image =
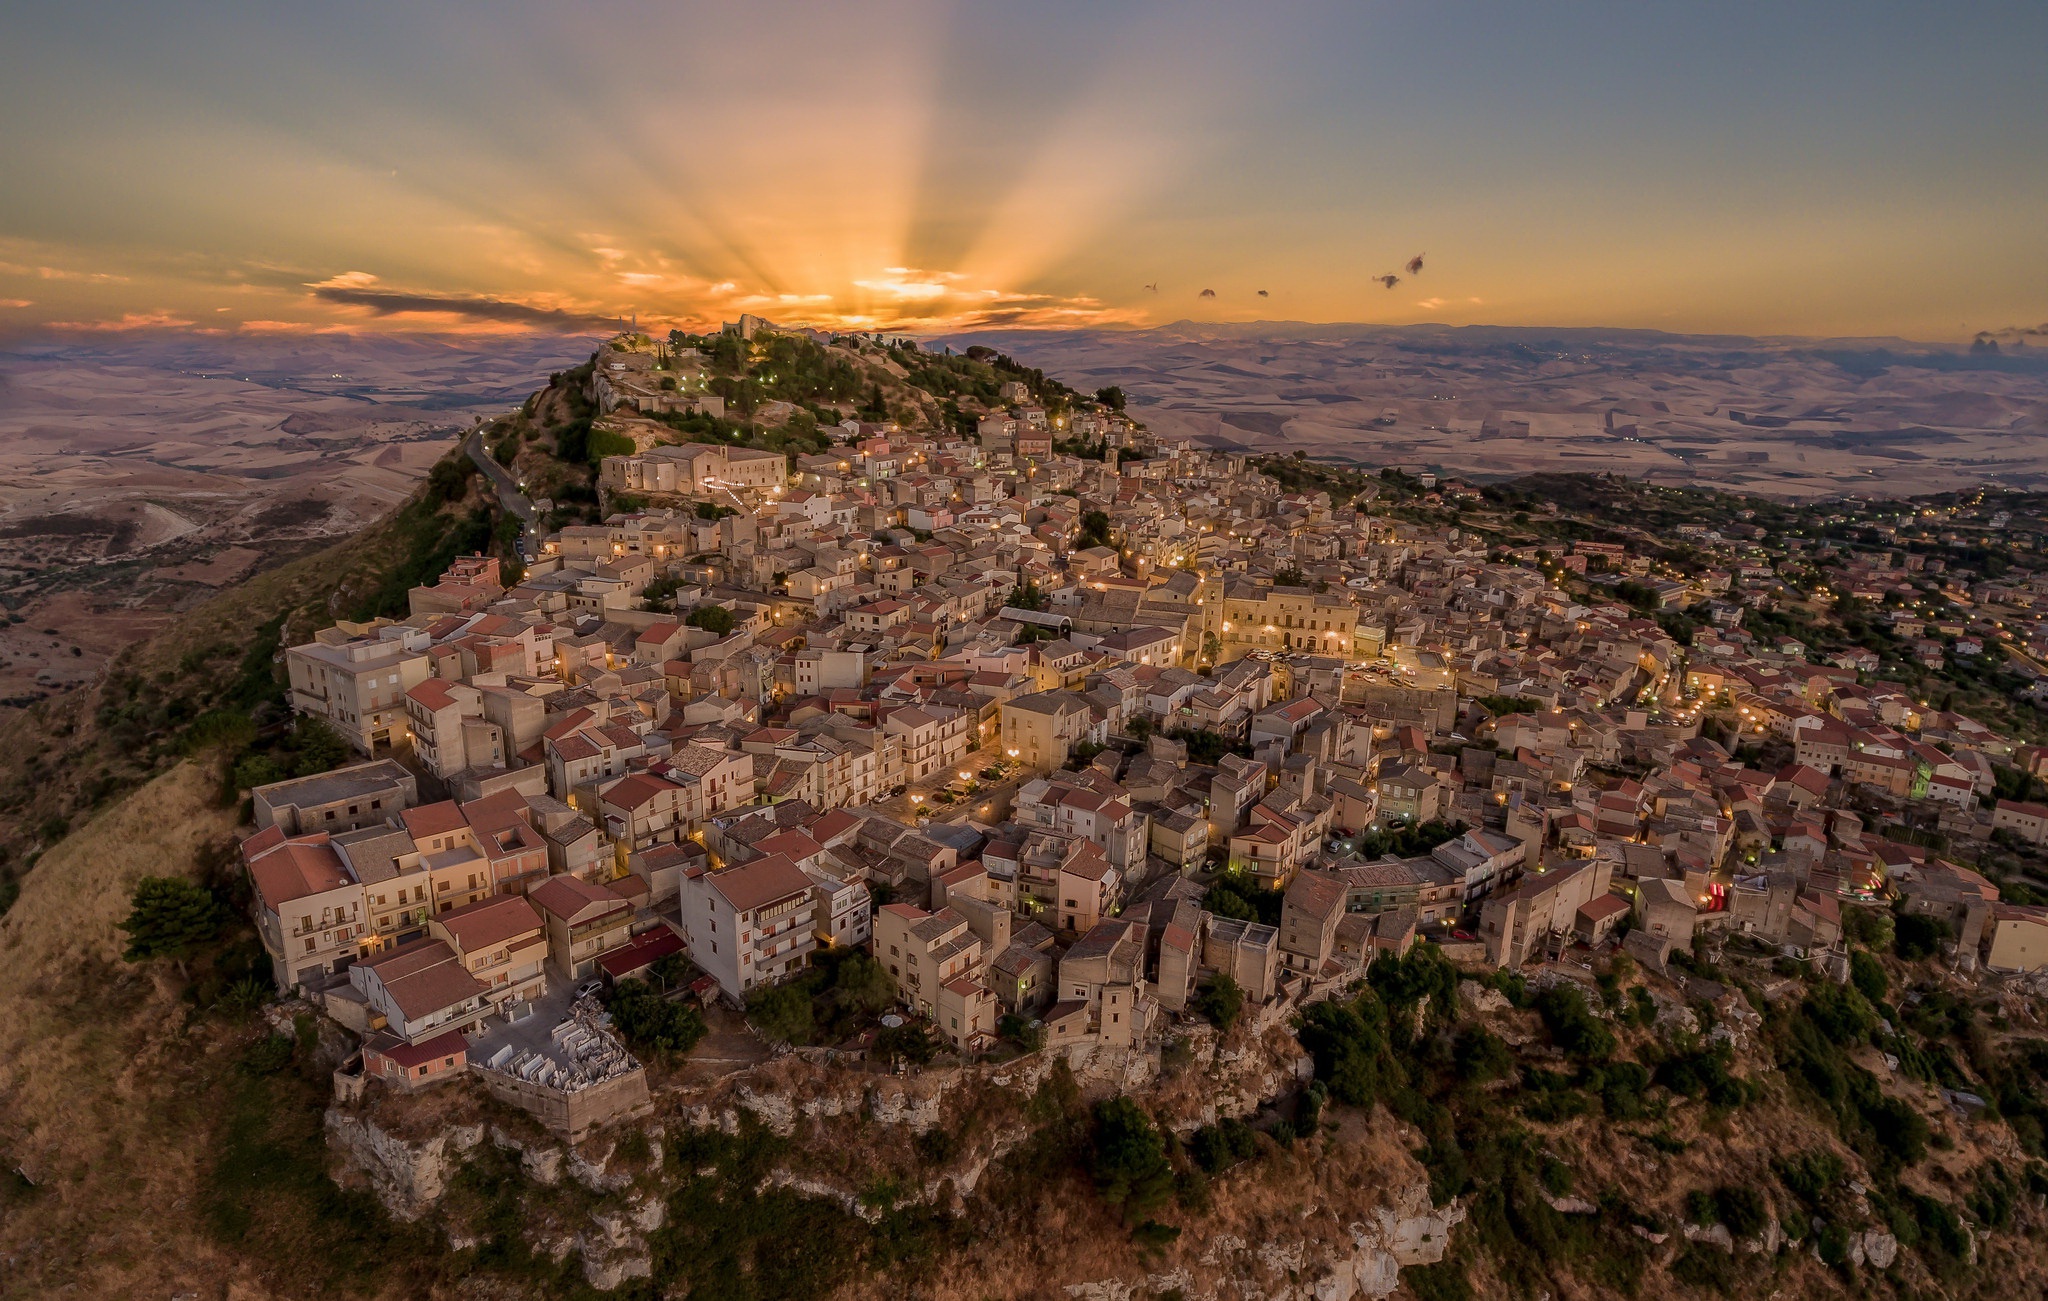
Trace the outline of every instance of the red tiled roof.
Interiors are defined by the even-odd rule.
[[[587,910],[596,909],[600,913],[631,907],[627,901],[609,891],[573,876],[561,875],[551,878],[530,892],[527,898],[541,911],[572,921]]]
[[[466,1063],[467,1042],[459,1030],[451,1030],[417,1044],[408,1044],[394,1036],[381,1034],[372,1037],[365,1045],[365,1054],[389,1059],[408,1072],[419,1066],[453,1057],[460,1063]]]
[[[466,955],[486,949],[520,935],[538,932],[543,928],[542,918],[526,898],[514,894],[495,897],[448,911],[433,918],[433,923],[449,932],[457,948]]]
[[[633,774],[620,780],[603,793],[602,802],[620,809],[638,809],[667,793],[679,789],[676,784],[660,778],[644,774]]]
[[[444,835],[466,829],[469,825],[455,801],[449,800],[404,810],[402,816],[406,829],[415,839],[425,836]]]
[[[1579,915],[1588,921],[1596,923],[1615,915],[1629,911],[1631,906],[1628,900],[1621,896],[1610,893],[1590,901],[1578,910]]]
[[[456,703],[449,685],[444,679],[428,678],[407,692],[408,699],[418,702],[431,711],[436,711],[447,708]]]
[[[610,978],[617,980],[629,978],[645,970],[664,957],[683,950],[684,946],[681,936],[666,926],[660,926],[633,939],[627,944],[600,959],[599,964]]]
[[[251,878],[260,901],[272,911],[293,900],[345,887],[354,883],[323,834],[317,843],[304,840],[286,841],[263,852],[249,864]]]
[[[743,865],[710,874],[706,879],[736,912],[744,912],[763,907],[810,889],[811,879],[790,859],[784,855],[772,854]]]

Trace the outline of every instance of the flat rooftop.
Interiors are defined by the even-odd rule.
[[[413,780],[411,773],[400,764],[387,758],[350,765],[324,773],[274,783],[258,788],[256,793],[273,808],[283,806],[304,807],[330,804],[374,794]]]

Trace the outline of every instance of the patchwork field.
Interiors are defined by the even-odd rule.
[[[17,342],[0,348],[0,631],[0,707],[16,706],[90,678],[116,649],[154,630],[220,586],[356,531],[397,505],[472,419],[513,407],[554,371],[588,356],[591,340],[548,335],[476,338],[349,336],[274,338],[145,333],[80,339]]]
[[[1185,323],[1147,331],[1003,332],[961,338],[1002,348],[1080,388],[1123,387],[1137,414],[1155,428],[1216,445],[1303,452],[1310,457],[1499,478],[1537,471],[1577,470],[1793,498],[1930,492],[1985,483],[2037,488],[2048,477],[2048,351],[1975,354],[1894,340],[1788,340],[1669,335],[1646,331],[1261,324],[1204,327]]]

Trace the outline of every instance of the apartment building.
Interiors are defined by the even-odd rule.
[[[1050,1046],[1062,1046],[1091,1037],[1104,1045],[1124,1047],[1141,1042],[1157,1012],[1145,978],[1145,946],[1143,928],[1127,922],[1105,919],[1092,927],[1059,959],[1057,1001],[1044,1017]]]
[[[1006,700],[1000,706],[999,732],[1006,755],[1033,769],[1050,770],[1064,766],[1076,746],[1084,742],[1102,743],[1107,729],[1096,718],[1092,706],[1079,694],[1064,690],[1050,690]]]
[[[253,835],[241,848],[253,889],[255,917],[260,939],[271,960],[274,980],[281,993],[297,987],[319,988],[331,974],[345,969],[361,954],[367,929],[361,884],[351,875],[324,831],[291,839],[275,826]]]
[[[405,709],[416,755],[434,774],[445,779],[468,768],[503,768],[509,766],[506,731],[484,717],[482,691],[464,683],[430,678],[405,693]]]
[[[1347,915],[1345,881],[1333,873],[1310,870],[1300,872],[1285,889],[1280,926],[1280,950],[1283,966],[1313,977],[1322,976],[1337,950],[1337,929]]]
[[[1262,889],[1286,889],[1302,866],[1317,852],[1332,820],[1334,806],[1325,797],[1287,798],[1285,789],[1253,806],[1245,828],[1232,834],[1228,841],[1229,870],[1249,873]]]
[[[897,981],[901,1001],[931,1019],[941,1035],[962,1051],[979,1047],[993,1038],[997,1000],[984,981],[988,958],[986,946],[964,914],[949,908],[933,913],[909,904],[890,903],[875,914],[875,953]]]
[[[422,936],[435,907],[431,896],[432,882],[410,835],[400,827],[381,825],[335,834],[330,842],[351,875],[362,887],[367,930],[362,943],[365,952],[380,951]]]
[[[805,868],[806,873],[812,882],[816,900],[815,927],[818,944],[822,947],[844,949],[865,948],[872,937],[872,895],[866,883],[857,879],[841,879],[816,868]]]
[[[526,898],[508,894],[444,913],[429,920],[428,935],[447,945],[471,976],[486,989],[485,1000],[494,1008],[514,1001],[531,999],[545,992],[548,943],[543,917]]]
[[[368,1009],[370,1030],[384,1032],[414,1046],[452,1031],[472,1034],[479,1028],[488,1008],[488,987],[468,970],[462,960],[445,942],[432,938],[414,941],[349,967],[349,981]]]
[[[455,801],[443,801],[403,811],[400,822],[413,841],[421,869],[426,873],[435,914],[480,901],[496,892],[490,861],[484,854],[473,828]]]
[[[541,915],[547,932],[550,965],[561,979],[578,982],[594,974],[601,958],[630,942],[634,911],[631,902],[605,888],[571,876],[554,876],[532,890],[527,898]]]
[[[2005,973],[2031,973],[2048,964],[2048,908],[2001,903],[1991,905],[1989,922],[1984,931],[1982,946],[1984,964],[1988,970]]]
[[[691,822],[686,809],[687,793],[681,785],[650,773],[637,773],[614,780],[602,788],[596,812],[609,840],[637,853],[662,843],[673,843],[687,834]]]
[[[523,795],[513,789],[462,804],[461,810],[489,867],[493,888],[500,893],[524,894],[549,877],[551,869],[550,845],[533,824],[533,816]]]
[[[425,632],[402,625],[386,625],[371,635],[349,637],[339,629],[326,630],[313,642],[286,650],[289,701],[296,712],[323,718],[359,752],[373,755],[378,745],[388,746],[410,739],[405,694],[431,676]]]
[[[914,781],[943,776],[965,759],[972,749],[976,738],[975,715],[963,710],[941,706],[909,706],[888,710],[881,722],[884,731],[899,738],[904,780]]]
[[[1994,803],[1992,825],[1995,830],[2007,830],[2030,845],[2039,845],[2048,840],[2048,806],[2032,802],[2001,799]]]
[[[1124,876],[1095,845],[1087,841],[1075,841],[1078,851],[1062,861],[1058,872],[1056,902],[1052,916],[1059,930],[1077,933],[1088,931],[1120,906],[1123,895]]]
[[[255,825],[259,830],[278,826],[287,836],[298,836],[316,831],[341,832],[380,824],[418,801],[417,779],[406,768],[390,759],[351,764],[324,773],[272,783],[252,790]]]
[[[1492,894],[1481,907],[1479,933],[1489,962],[1497,967],[1518,968],[1532,961],[1542,961],[1548,947],[1570,942],[1583,924],[1589,934],[1602,925],[1610,929],[1615,923],[1612,906],[1602,902],[1610,898],[1627,910],[1625,902],[1609,893],[1613,860],[1595,857],[1529,876],[1512,888]]]
[[[726,997],[740,1002],[751,989],[776,982],[803,968],[818,945],[816,887],[812,877],[785,855],[772,854],[717,872],[696,868],[683,877],[680,902],[684,936],[692,961],[715,979]]]
[[[1084,839],[1101,849],[1109,864],[1130,875],[1143,867],[1149,841],[1147,816],[1133,809],[1129,799],[1123,794],[1056,775],[1026,783],[1016,796],[1013,814],[1019,824]]]

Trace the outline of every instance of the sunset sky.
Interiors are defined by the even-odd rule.
[[[0,13],[0,332],[154,324],[247,329],[592,328],[594,317],[709,324],[751,310],[778,320],[912,329],[1270,320],[1604,325],[1767,334],[1892,335],[1939,340],[2048,321],[2048,114],[2042,104],[2048,4],[1740,3],[1131,3],[305,3],[61,4],[23,1]],[[1389,289],[1374,280],[1419,253],[1425,270]]]

